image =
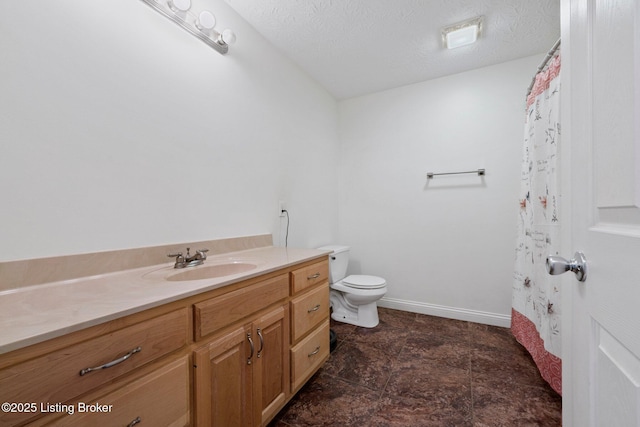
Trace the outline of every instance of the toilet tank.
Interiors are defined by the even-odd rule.
[[[330,261],[329,265],[330,273],[330,283],[336,283],[343,279],[346,275],[349,259],[349,252],[350,248],[348,246],[334,245],[329,245],[318,248],[320,250],[330,250],[334,252],[330,256]]]

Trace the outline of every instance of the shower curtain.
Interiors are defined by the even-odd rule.
[[[511,329],[514,336],[530,353],[543,378],[560,394],[562,390],[561,365],[561,294],[558,276],[547,275],[545,268],[546,257],[558,253],[562,217],[558,209],[559,199],[558,146],[560,142],[560,56],[558,52],[536,76],[533,88],[527,98],[519,207],[518,231],[513,292]]]

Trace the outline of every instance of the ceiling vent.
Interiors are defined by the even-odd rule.
[[[443,43],[445,48],[452,49],[475,43],[482,33],[484,16],[480,16],[472,19],[449,26],[442,30],[442,35]]]

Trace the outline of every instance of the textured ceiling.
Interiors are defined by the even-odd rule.
[[[321,84],[339,100],[418,82],[545,52],[553,45],[560,35],[560,0],[226,0],[244,19],[268,40]],[[441,28],[481,15],[485,16],[484,33],[477,44],[452,50],[442,49]]]

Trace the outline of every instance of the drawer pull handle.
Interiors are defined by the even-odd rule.
[[[307,355],[309,356],[307,357],[311,357],[319,353],[320,349],[320,346],[317,346],[315,350]]]
[[[314,307],[308,310],[308,313],[310,313],[318,311],[320,307],[320,304],[319,304]]]
[[[140,417],[139,416],[137,417],[129,423],[127,427],[132,427],[138,424],[142,421]]]
[[[251,333],[247,333],[247,338],[250,344],[250,354],[247,359],[247,364],[250,365],[252,364],[252,359],[254,352],[254,344],[251,335]]]
[[[264,340],[261,329],[259,327],[257,330],[257,334],[259,338],[260,342],[260,347],[257,354],[257,358],[261,358],[261,354],[264,348]]]
[[[308,278],[306,279],[311,280],[316,279],[316,278],[320,277],[320,273],[318,272],[314,274],[306,277]]]
[[[125,361],[135,354],[141,351],[141,347],[138,346],[120,358],[112,361],[100,366],[87,368],[80,370],[79,375],[83,376],[93,371],[105,369],[112,367],[121,363]]]

